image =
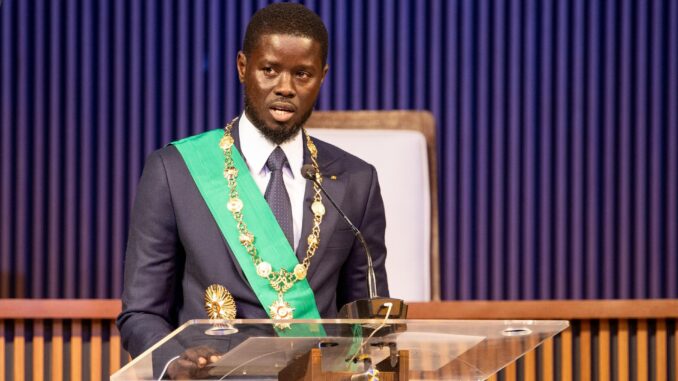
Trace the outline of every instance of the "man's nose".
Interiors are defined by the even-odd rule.
[[[288,73],[282,73],[278,78],[278,82],[275,88],[276,95],[280,96],[289,97],[293,97],[296,93],[293,82],[292,75]]]

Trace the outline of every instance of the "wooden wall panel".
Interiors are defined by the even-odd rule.
[[[499,319],[502,315],[512,320],[521,317],[530,318],[538,312],[545,319],[570,319],[571,327],[556,338],[546,340],[536,351],[529,352],[521,359],[489,379],[493,381],[570,380],[610,380],[616,375],[615,380],[642,380],[659,381],[676,379],[675,370],[678,355],[675,349],[678,345],[678,310],[674,309],[675,301],[637,301],[630,304],[602,301],[597,304],[613,307],[605,312],[589,309],[589,302],[582,303],[581,309],[571,302],[560,304],[550,301],[539,307],[539,303],[529,302],[514,304],[498,301],[492,309],[492,303],[463,302],[449,304],[412,305],[411,318],[425,318],[422,313],[437,314],[435,318],[474,319],[486,318]],[[120,337],[113,319],[119,309],[119,302],[101,303],[50,301],[41,307],[39,302],[31,301],[22,307],[14,308],[19,301],[0,300],[0,379],[25,380],[25,370],[30,366],[33,379],[38,380],[43,372],[48,380],[99,380],[127,363],[130,357],[121,350]],[[77,318],[68,320],[65,307],[81,307],[72,311]],[[13,318],[17,310],[23,311],[25,319]],[[442,311],[452,311],[456,314],[447,317],[438,315]],[[86,373],[82,368],[86,360],[90,365]],[[68,361],[69,374],[63,374],[66,367],[64,361]],[[50,372],[44,372],[44,367],[50,367]],[[86,344],[89,348],[88,352],[83,350]],[[5,361],[11,361],[9,368]]]
[[[522,380],[533,380],[530,372],[531,362],[534,354],[540,352],[542,356],[537,356],[537,367],[542,370],[537,379],[547,381],[558,380],[612,380],[615,374],[614,380],[661,381],[678,379],[670,369],[676,369],[678,357],[670,347],[677,345],[669,342],[669,337],[674,337],[667,329],[672,324],[676,324],[677,319],[640,319],[636,320],[620,319],[601,319],[595,324],[591,320],[571,321],[572,327],[558,335],[556,340],[550,339],[542,343],[539,350],[528,353],[521,359],[524,370]],[[499,373],[500,378],[512,379],[513,375],[505,372],[514,370],[510,367]],[[612,342],[617,356],[611,358]],[[555,369],[560,369],[560,374],[556,376]],[[554,345],[559,347],[559,351],[554,351]],[[573,345],[578,341],[578,346]]]
[[[614,327],[610,326],[610,320],[604,319],[593,325],[591,321],[572,321],[573,327],[563,332],[557,340],[549,339],[541,345],[539,354],[535,351],[529,352],[518,362],[511,364],[497,375],[491,376],[491,380],[593,380],[592,359],[597,358],[597,380],[611,380],[612,367],[619,380],[635,379],[639,380],[667,380],[676,360],[675,352],[669,359],[670,336],[675,341],[675,333],[668,334],[667,326],[675,327],[675,319],[669,319],[673,324],[667,324],[667,319],[612,320]],[[87,337],[90,349],[87,359],[83,358],[83,347],[85,340],[85,320],[64,321],[71,327],[69,335],[64,335],[63,320],[36,320],[29,324],[26,319],[0,323],[0,368],[4,373],[2,360],[6,357],[5,345],[12,345],[12,380],[24,380],[26,367],[30,366],[34,381],[43,379],[47,344],[51,345],[49,364],[51,368],[49,380],[61,380],[64,368],[64,349],[71,353],[68,358],[70,371],[67,380],[101,380],[101,375],[118,370],[121,364],[120,338],[112,320],[91,320],[91,334]],[[105,339],[110,349],[108,361],[102,360]],[[612,338],[616,344],[617,357],[610,359],[610,353]],[[8,343],[3,328],[11,329],[13,339]],[[83,361],[90,361],[89,373],[83,374]],[[29,336],[31,340],[32,356],[26,357]],[[104,323],[111,330],[110,335],[104,335]],[[591,346],[595,337],[597,345]],[[109,369],[103,369],[106,362]],[[556,344],[559,351],[553,350]],[[560,374],[556,377],[556,368]]]
[[[25,380],[36,381],[46,380],[51,381],[80,381],[96,381],[107,380],[108,376],[130,361],[129,355],[121,349],[120,338],[113,320],[89,319],[66,320],[58,319],[29,319],[7,320],[0,319],[0,381],[8,380],[17,381]],[[103,358],[105,344],[109,348],[107,360]],[[104,335],[104,325],[111,330],[110,335]],[[11,361],[10,367],[6,367],[6,361]],[[11,346],[11,351],[7,351],[7,346]],[[89,346],[89,351],[85,351],[85,346]]]

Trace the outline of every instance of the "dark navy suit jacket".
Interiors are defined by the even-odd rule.
[[[137,356],[189,319],[207,319],[203,301],[205,289],[216,282],[231,291],[237,303],[237,318],[269,318],[252,290],[195,184],[178,150],[170,145],[152,153],[147,159],[139,185],[131,216],[129,237],[125,259],[123,309],[117,320],[123,345],[132,356]],[[385,221],[383,204],[376,172],[373,166],[330,144],[314,139],[318,152],[319,167],[324,179],[323,186],[364,235],[373,256],[379,295],[389,296],[384,264],[386,255],[384,240]],[[335,318],[339,307],[351,301],[367,297],[365,253],[349,227],[326,200],[327,211],[321,225],[320,245],[311,261],[307,278],[315,294],[318,309],[322,318]],[[306,238],[311,230],[313,217],[310,207],[313,191],[310,181],[306,186],[301,238],[296,255],[302,260],[307,248]],[[239,142],[236,126],[233,133],[237,146]],[[304,162],[310,164],[310,158],[306,152]]]

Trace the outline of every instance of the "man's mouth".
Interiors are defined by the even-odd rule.
[[[296,108],[292,105],[287,103],[275,103],[269,107],[270,112],[273,118],[278,122],[284,123],[290,120],[293,116]]]

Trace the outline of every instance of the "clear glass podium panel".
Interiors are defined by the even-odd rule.
[[[359,374],[369,372],[370,364],[399,370],[400,378],[381,378],[386,379],[433,380],[484,380],[540,344],[568,327],[568,321],[518,320],[367,320],[324,319],[320,320],[293,320],[289,328],[280,327],[276,320],[234,320],[230,321],[200,320],[189,321],[111,376],[111,380],[140,380],[167,379],[166,365],[191,348],[208,347],[219,353],[219,359],[205,368],[199,379],[248,380],[286,380],[290,367],[299,367],[299,361],[305,361],[311,351],[319,356],[319,366],[322,371],[340,374]]]

